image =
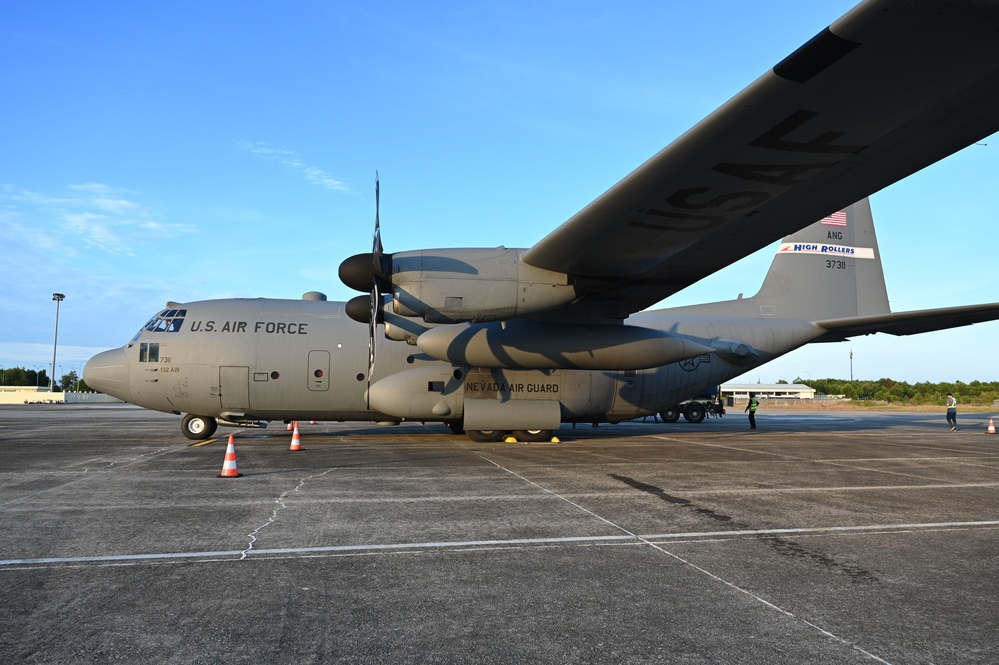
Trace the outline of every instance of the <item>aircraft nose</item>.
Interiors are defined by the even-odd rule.
[[[87,363],[83,372],[84,381],[90,389],[130,402],[130,388],[128,380],[128,369],[127,360],[123,349],[119,348],[102,352],[91,358]]]

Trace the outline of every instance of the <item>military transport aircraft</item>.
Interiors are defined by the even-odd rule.
[[[659,411],[808,343],[875,333],[912,334],[998,319],[999,303],[898,313],[890,311],[867,195],[999,130],[999,0],[869,0],[857,6],[529,249],[439,249],[384,253],[377,210],[373,252],[349,257],[339,268],[343,283],[367,293],[346,303],[330,302],[319,292],[306,293],[301,300],[235,299],[167,304],[127,345],[92,357],[83,373],[88,386],[146,408],[183,414],[182,432],[191,439],[210,437],[218,424],[250,427],[287,419],[442,422],[478,441],[497,440],[509,432],[521,440],[545,440],[561,423],[619,421]],[[650,311],[648,307],[782,237],[786,236],[758,295],[726,302]]]

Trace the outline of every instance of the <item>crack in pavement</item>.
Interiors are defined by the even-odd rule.
[[[328,469],[322,473],[309,476],[302,478],[294,488],[284,492],[275,499],[276,506],[272,511],[270,518],[263,524],[256,528],[247,535],[248,545],[241,553],[240,560],[245,560],[253,549],[257,539],[257,534],[265,528],[275,522],[280,511],[284,510],[287,506],[285,499],[290,495],[298,492],[309,480],[323,476],[335,470],[336,466]]]

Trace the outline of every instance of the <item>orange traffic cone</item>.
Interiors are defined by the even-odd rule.
[[[243,475],[237,470],[236,456],[234,444],[234,436],[230,433],[224,463],[221,472],[218,477],[239,477]]]
[[[315,420],[311,420],[310,423],[310,425],[316,425],[317,423],[317,421]]]
[[[293,429],[292,422],[290,421],[289,420],[286,427],[286,431],[292,431]]]
[[[987,431],[987,433],[992,434],[996,434],[996,430],[993,421],[993,417],[990,416]]]
[[[294,424],[294,429],[292,437],[291,444],[289,450],[292,451],[297,451],[301,450],[301,439],[297,421]]]

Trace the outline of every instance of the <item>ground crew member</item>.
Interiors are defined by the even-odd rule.
[[[755,393],[749,392],[749,400],[745,410],[748,414],[750,429],[756,429],[755,413],[759,405],[759,403],[755,396]]]
[[[947,407],[946,416],[947,421],[951,426],[951,431],[957,431],[956,416],[957,400],[949,391],[946,395],[946,409]]]

